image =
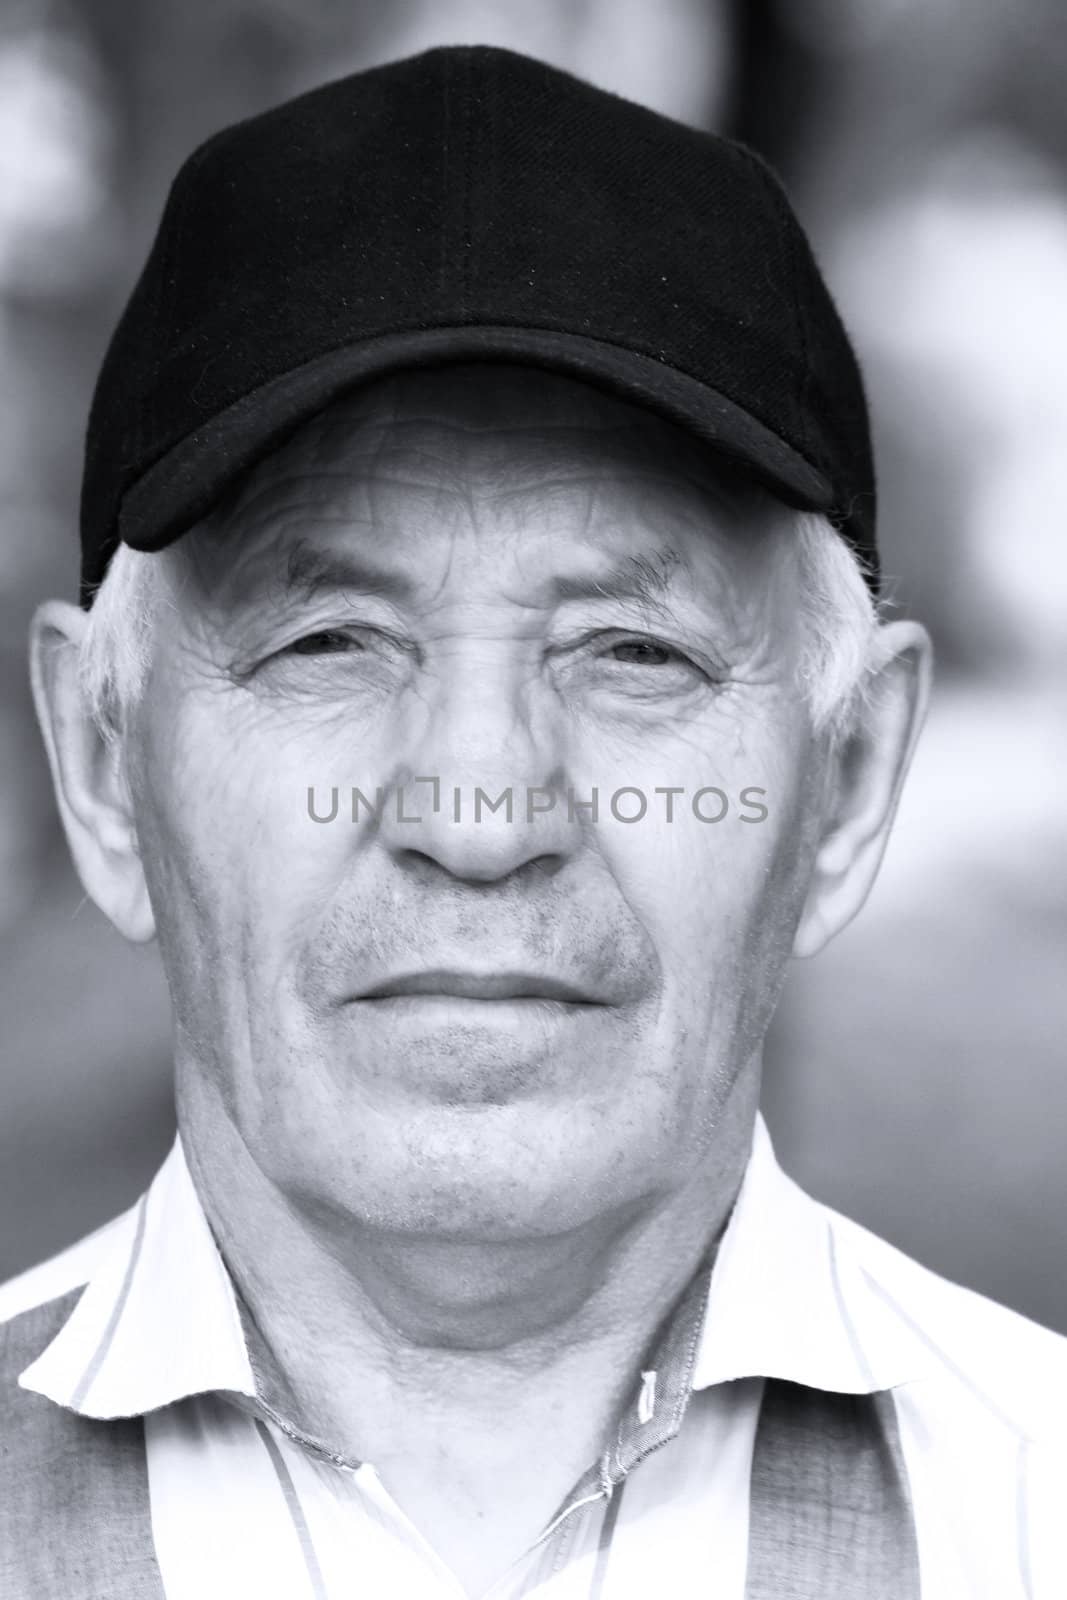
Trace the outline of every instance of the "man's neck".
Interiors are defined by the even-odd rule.
[[[293,1206],[262,1174],[228,1123],[208,1151],[193,1136],[186,1139],[190,1170],[225,1261],[260,1336],[286,1421],[344,1457],[372,1463],[404,1510],[474,1587],[498,1566],[503,1548],[515,1553],[536,1536],[576,1480],[598,1459],[634,1389],[653,1338],[722,1233],[743,1175],[755,1113],[755,1091],[742,1083],[717,1131],[713,1157],[679,1189],[557,1237],[484,1243],[408,1237],[355,1225],[340,1249],[335,1231]]]

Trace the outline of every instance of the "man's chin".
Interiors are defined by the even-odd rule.
[[[354,1074],[374,1102],[401,1100],[415,1108],[420,1105],[456,1109],[498,1107],[532,1099],[586,1097],[602,1077],[596,1066],[615,1053],[603,1048],[604,1008],[570,1006],[550,1001],[483,1002],[436,996],[361,1008],[352,1032],[337,1041],[335,1073]]]
[[[617,1165],[601,1173],[605,1153],[584,1125],[577,1128],[575,1115],[556,1117],[532,1114],[529,1109],[469,1101],[460,1105],[424,1106],[400,1128],[387,1131],[347,1152],[347,1167],[333,1162],[308,1166],[302,1153],[290,1153],[274,1164],[285,1172],[281,1186],[301,1208],[334,1215],[339,1238],[352,1238],[352,1228],[424,1244],[499,1245],[557,1237],[587,1225],[595,1217],[632,1198],[612,1193],[621,1171]]]

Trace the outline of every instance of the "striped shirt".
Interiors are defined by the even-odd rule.
[[[1061,1600],[1067,1593],[1067,1340],[927,1271],[884,1242],[808,1197],[779,1169],[761,1120],[741,1190],[710,1271],[698,1275],[649,1358],[611,1446],[488,1595],[493,1600],[644,1600],[650,1594],[744,1600],[753,1455],[765,1379],[780,1379],[833,1394],[886,1397],[906,1471],[924,1595],[939,1600]],[[464,1588],[391,1496],[371,1463],[348,1460],[300,1433],[287,1418],[204,1216],[178,1140],[145,1196],[130,1211],[60,1255],[0,1288],[0,1323],[83,1289],[56,1335],[20,1375],[21,1386],[90,1418],[143,1417],[152,1536],[166,1600],[230,1600],[235,1595],[463,1600]]]

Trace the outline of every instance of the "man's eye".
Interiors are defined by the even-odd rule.
[[[684,665],[684,658],[675,650],[654,640],[632,639],[617,642],[609,647],[608,654],[610,658],[622,663],[642,666],[657,667],[676,663]]]
[[[283,653],[310,656],[341,653],[363,650],[363,645],[350,634],[340,630],[324,629],[301,637],[291,643]]]

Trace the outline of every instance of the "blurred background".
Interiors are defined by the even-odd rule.
[[[880,880],[864,915],[815,962],[795,964],[770,1045],[765,1109],[784,1165],[813,1191],[942,1272],[1067,1333],[1067,716],[1067,35],[1059,0],[495,0],[74,0],[4,0],[0,18],[0,1123],[0,1279],[60,1247],[134,1200],[172,1138],[166,998],[154,951],[128,949],[81,894],[68,861],[32,716],[23,658],[30,611],[47,594],[75,595],[76,510],[84,418],[103,347],[148,248],[172,174],[191,147],[220,126],[324,80],[440,42],[493,42],[528,51],[677,117],[745,138],[783,172],[861,350],[873,402],[883,495],[882,548],[898,615],[919,614],[934,634],[941,671],[936,700]]]

